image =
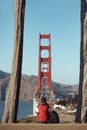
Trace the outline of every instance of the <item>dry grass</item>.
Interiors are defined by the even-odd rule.
[[[23,118],[17,121],[19,123],[37,123],[37,117],[35,116],[30,116],[32,117]]]

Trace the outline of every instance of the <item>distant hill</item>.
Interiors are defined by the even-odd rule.
[[[22,75],[21,83],[20,94],[20,100],[29,100],[33,98],[36,92],[37,86],[37,76],[33,75],[27,76],[29,75]],[[60,99],[64,99],[68,98],[69,95],[77,95],[78,93],[78,85],[70,86],[72,85],[66,85],[54,82],[52,82],[54,92],[56,96],[56,98]],[[7,88],[10,77],[10,74],[2,71],[0,69],[0,98],[1,100],[5,100],[6,92],[6,88]]]

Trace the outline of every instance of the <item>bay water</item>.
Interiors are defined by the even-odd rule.
[[[19,101],[18,112],[17,119],[19,119],[28,117],[28,116],[33,114],[33,101],[32,100],[30,101]],[[4,110],[5,102],[6,101],[0,100],[0,122],[1,122]]]

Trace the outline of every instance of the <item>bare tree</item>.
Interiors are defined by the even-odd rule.
[[[86,123],[87,121],[86,122],[87,116],[87,0],[81,0],[81,38],[80,53],[80,75],[79,90],[79,98],[77,111],[76,116],[76,122],[80,122],[78,123],[82,122]]]
[[[14,5],[15,9],[15,33],[14,46],[14,50],[13,59],[12,66],[11,75],[8,87],[6,94],[5,108],[3,117],[2,121],[3,123],[7,123],[10,122],[8,123],[16,122],[17,117],[18,105],[19,98],[20,86],[21,75],[22,63],[23,47],[23,38],[24,26],[24,22],[25,6],[25,0],[14,0],[15,6]]]

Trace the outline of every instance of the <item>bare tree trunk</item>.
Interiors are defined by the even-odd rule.
[[[80,71],[79,84],[79,99],[78,97],[79,101],[78,99],[78,105],[76,114],[76,118],[75,121],[79,123],[81,123],[81,115],[82,101],[82,91],[83,77],[83,70],[84,66],[83,61],[83,31],[84,19],[83,15],[84,13],[83,12],[84,4],[83,0],[81,0],[81,38],[80,51]]]
[[[16,122],[17,116],[18,104],[19,96],[20,86],[21,74],[22,62],[23,46],[23,38],[24,26],[24,22],[25,6],[25,0],[14,0],[15,4],[15,32],[14,47],[14,52],[12,66],[11,76],[10,79],[7,92],[6,95],[5,108],[3,117],[2,122],[4,123],[6,123],[10,122],[8,123]]]
[[[81,39],[80,54],[80,76],[79,91],[79,99],[77,111],[76,116],[76,122],[87,122],[86,120],[87,116],[87,0],[81,0]]]
[[[82,107],[81,120],[83,123],[87,123],[87,0],[85,0],[84,5],[84,6],[83,10],[84,8],[83,13],[84,20],[83,29],[83,62],[84,66],[83,71],[83,78],[82,93]]]

